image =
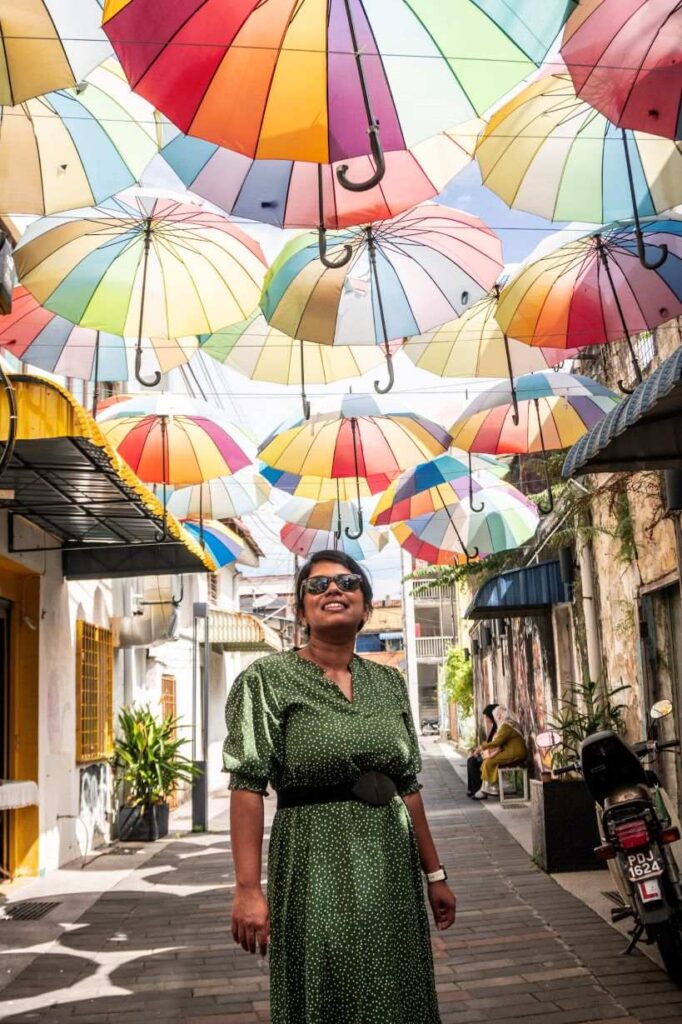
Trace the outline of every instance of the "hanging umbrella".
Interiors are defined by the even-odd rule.
[[[342,379],[360,376],[379,365],[384,357],[379,347],[359,346],[325,346],[293,339],[269,325],[260,312],[256,311],[250,318],[238,324],[227,327],[206,338],[201,339],[202,351],[250,379],[286,385],[300,385],[304,414],[309,417],[310,407],[306,394],[306,384],[326,384]],[[402,342],[393,342],[390,347],[392,353],[401,346]]]
[[[284,525],[280,532],[280,537],[286,548],[300,557],[305,558],[317,551],[326,550],[340,550],[356,560],[361,561],[374,556],[382,550],[388,542],[388,537],[379,531],[369,529],[359,536],[349,536],[345,530],[339,539],[334,532],[311,529],[288,523]]]
[[[642,267],[639,260],[637,230],[632,223],[616,224],[568,243],[522,267],[501,292],[496,314],[499,323],[508,334],[529,345],[553,345],[559,348],[601,344],[625,338],[628,343],[637,381],[643,379],[632,342],[633,336],[682,314],[682,276],[679,269],[682,256],[682,221],[669,217],[642,223],[644,245],[647,254],[665,249],[669,256],[665,263],[653,271]],[[620,382],[621,391],[629,390]]]
[[[2,170],[1,211],[31,215],[44,215],[95,204],[134,184],[158,151],[153,110],[143,99],[131,92],[118,62],[112,59],[92,72],[79,88],[62,90],[28,100],[16,107],[0,107],[0,166]]]
[[[317,238],[307,232],[286,245],[268,272],[260,306],[268,322],[292,337],[329,345],[367,344],[384,346],[389,372],[388,387],[374,386],[380,394],[393,387],[392,357],[388,342],[421,333],[459,315],[467,305],[492,288],[502,269],[501,242],[477,217],[435,204],[423,204],[388,221],[334,233],[329,253],[350,252],[350,260],[340,268],[324,266],[318,258]]]
[[[553,220],[594,222],[599,224],[634,216],[640,257],[645,266],[654,269],[664,253],[644,253],[638,218],[650,216],[682,203],[682,146],[665,139],[619,128],[576,96],[569,74],[542,75],[495,112],[481,136],[476,151],[483,182],[511,206]]]
[[[311,417],[280,428],[259,446],[259,458],[275,469],[303,476],[309,475],[334,479],[353,476],[357,479],[358,537],[363,531],[363,513],[359,481],[397,473],[442,452],[449,447],[449,435],[442,427],[414,413],[386,405],[380,406],[375,398],[368,396],[345,395],[339,404],[327,405],[323,411]],[[346,529],[345,534],[350,537],[352,532]]]
[[[582,0],[578,11],[566,26],[561,52],[570,71],[578,94],[617,124],[673,139],[682,139],[682,66],[680,60],[680,41],[682,37],[682,9],[678,0]]]
[[[242,538],[226,524],[212,519],[199,522],[185,519],[182,523],[183,528],[204,547],[208,550],[218,566],[222,568],[234,562],[238,562],[254,567],[258,566],[258,559],[249,549]]]
[[[510,386],[506,381],[499,381],[481,390],[451,427],[453,444],[467,451],[497,455],[541,452],[544,460],[548,450],[568,448],[605,416],[619,400],[618,396],[595,380],[574,373],[532,373],[516,380],[516,404]],[[553,499],[545,460],[545,468],[547,475],[548,505],[538,507],[546,515],[553,507]]]
[[[230,476],[211,479],[201,484],[176,489],[170,497],[168,504],[169,511],[179,519],[208,517],[212,519],[223,519],[238,518],[257,509],[268,500],[272,489],[264,478],[251,467]]]
[[[358,486],[361,498],[382,492],[400,473],[399,469],[392,473],[378,473],[368,477],[358,477],[328,478],[309,475],[304,476],[279,470],[261,463],[259,472],[272,486],[290,495],[307,499],[316,502],[340,500],[346,502],[357,499]]]
[[[197,207],[131,190],[96,207],[38,221],[28,228],[14,253],[19,278],[43,306],[79,325],[117,335],[137,338],[136,377],[142,385],[153,386],[161,379],[141,379],[142,337],[177,338],[195,334],[206,334],[249,316],[257,304],[266,264],[260,246],[243,231],[223,217]]]
[[[111,47],[101,30],[102,5],[96,0],[24,0],[13,2],[3,3],[0,21],[0,36],[3,58],[0,64],[0,106],[12,106],[56,89],[73,87],[111,54]]]
[[[325,164],[371,154],[373,169],[367,181],[350,180],[346,163],[337,169],[343,187],[364,190],[380,182],[386,168],[384,153],[408,148],[483,112],[541,63],[574,4],[568,0],[518,0],[513,6],[461,0],[454,18],[435,0],[414,4],[413,0],[371,5],[360,0],[289,0],[264,6],[261,0],[215,0],[210,5],[184,0],[160,6],[156,0],[105,0],[103,25],[134,87],[185,132],[259,159],[297,160]]]
[[[359,520],[359,512],[357,503],[350,501],[335,500],[318,502],[313,502],[302,498],[292,497],[277,509],[277,515],[286,522],[309,529],[330,532],[334,532],[337,544],[347,527],[352,531],[356,530]]]
[[[11,313],[0,317],[0,345],[16,358],[52,373],[99,383],[129,380],[134,374],[133,360],[136,341],[80,327],[40,306],[36,299],[22,286],[14,289]],[[197,349],[199,343],[196,337],[173,339],[142,339],[143,365],[151,368],[153,372],[166,372],[188,361]],[[116,396],[126,400],[130,396]]]

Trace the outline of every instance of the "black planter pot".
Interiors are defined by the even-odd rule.
[[[534,859],[547,873],[554,873],[603,869],[605,864],[597,860],[593,849],[601,843],[596,819],[594,802],[583,780],[554,780],[545,782],[530,780],[533,850]]]
[[[121,806],[118,811],[117,823],[119,840],[132,841],[151,842],[164,837],[168,834],[169,818],[169,807],[167,803],[157,803],[145,809],[139,807]]]

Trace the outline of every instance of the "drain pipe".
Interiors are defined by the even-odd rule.
[[[592,549],[589,540],[579,540],[579,548],[578,553],[581,581],[582,603],[586,637],[588,668],[590,680],[598,683],[602,677],[602,664],[595,591],[594,584],[594,565]]]

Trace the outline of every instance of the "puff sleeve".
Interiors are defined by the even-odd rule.
[[[227,733],[223,746],[223,770],[230,773],[229,790],[247,790],[266,795],[268,782],[278,775],[282,763],[283,743],[281,712],[272,684],[268,681],[266,672],[256,663],[248,668],[237,677],[227,699],[225,711]]]
[[[398,697],[409,741],[409,751],[408,760],[404,770],[395,780],[399,796],[403,797],[417,792],[423,788],[417,777],[422,769],[422,762],[420,749],[409,699],[409,695],[406,681],[403,675],[397,669],[393,669],[392,673],[394,677],[398,693]]]

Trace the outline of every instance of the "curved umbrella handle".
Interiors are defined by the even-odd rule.
[[[353,252],[351,245],[345,243],[343,254],[336,260],[332,260],[327,257],[326,234],[326,229],[321,224],[318,229],[319,245],[319,259],[326,268],[331,269],[337,269],[347,265],[351,260]]]
[[[353,531],[350,527],[346,527],[344,532],[347,538],[353,540],[357,540],[362,536],[364,529],[364,520],[362,507],[358,506],[358,527],[357,531]]]
[[[356,192],[368,191],[377,186],[382,180],[386,172],[386,164],[383,149],[379,135],[379,124],[375,121],[368,129],[371,151],[376,167],[374,174],[364,182],[353,182],[347,177],[348,165],[344,163],[338,167],[336,172],[338,181],[345,190]]]
[[[550,486],[548,486],[548,501],[546,505],[541,502],[539,502],[537,506],[539,511],[541,515],[549,515],[553,511],[554,507],[554,497]]]
[[[617,385],[620,392],[625,395],[628,396],[633,394],[635,389],[627,387],[622,379],[617,381]]]
[[[301,383],[301,396],[303,412],[303,416],[306,421],[310,419],[311,410],[311,406],[306,394],[305,383],[305,366],[304,343],[301,339],[299,342],[300,348],[300,361]]]
[[[388,371],[389,377],[388,383],[383,387],[378,380],[374,380],[374,389],[379,394],[385,394],[391,391],[395,382],[395,378],[392,355],[389,349],[386,353],[386,366]]]
[[[626,130],[621,127],[621,134],[625,156],[626,168],[635,224],[636,241],[639,259],[642,266],[647,269],[654,270],[659,268],[666,260],[668,256],[668,247],[665,243],[659,246],[660,256],[652,262],[648,261],[640,219],[638,207]]]
[[[462,545],[464,554],[466,559],[466,564],[469,565],[478,559],[480,552],[478,546],[474,546],[473,551],[470,552],[464,545]]]
[[[159,370],[154,371],[154,376],[150,379],[146,379],[141,376],[142,350],[139,344],[135,354],[135,376],[137,380],[142,386],[150,388],[158,385],[163,377]]]

